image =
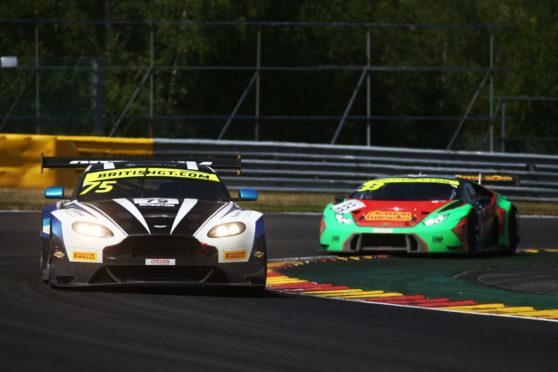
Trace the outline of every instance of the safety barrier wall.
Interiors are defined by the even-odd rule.
[[[144,139],[2,134],[0,138],[0,187],[33,187],[40,188],[52,185],[73,186],[77,172],[72,170],[46,170],[41,175],[40,162],[41,152],[46,156],[129,155],[167,155],[179,157],[186,155],[242,155],[242,172],[240,176],[222,175],[229,187],[254,187],[264,191],[348,193],[365,179],[384,175],[421,173],[434,175],[492,173],[505,174],[518,176],[519,180],[516,185],[500,185],[491,187],[516,200],[558,202],[558,156],[541,155],[430,150],[395,148],[328,145],[271,142],[225,141],[190,139]]]
[[[149,156],[152,152],[153,140],[149,139],[109,138],[104,137],[72,136],[33,135],[19,134],[0,134],[0,187],[41,188],[55,185],[59,185],[70,188],[74,187],[76,178],[81,170],[50,170],[46,169],[42,172],[40,161],[41,155],[48,156],[81,156],[94,155],[115,156],[124,154]]]

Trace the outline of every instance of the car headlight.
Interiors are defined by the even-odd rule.
[[[99,237],[106,238],[114,236],[113,232],[109,229],[102,225],[94,223],[86,222],[74,222],[72,225],[72,229],[79,234],[94,237]]]
[[[436,225],[441,223],[449,216],[445,215],[437,215],[439,216],[429,218],[423,222],[427,226],[429,226]]]
[[[208,232],[208,236],[212,238],[216,238],[227,237],[231,236],[238,235],[244,232],[246,228],[246,224],[239,222],[231,222],[229,223],[221,224],[214,227]]]
[[[338,214],[336,214],[336,219],[338,223],[345,224],[350,224],[352,222],[351,220],[347,218],[342,215]]]

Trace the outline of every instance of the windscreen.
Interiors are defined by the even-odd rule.
[[[122,198],[160,197],[165,198],[187,198],[225,202],[230,200],[230,196],[216,174],[199,171],[171,168],[138,167],[122,169],[95,171],[87,173],[84,178],[78,193],[78,200],[87,201]]]
[[[448,200],[457,199],[459,181],[446,179],[428,178],[386,178],[368,181],[359,187],[350,197],[363,200],[383,200],[406,201]]]

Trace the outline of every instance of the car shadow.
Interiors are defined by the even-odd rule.
[[[56,288],[67,291],[91,292],[114,293],[139,294],[183,296],[204,297],[215,297],[270,298],[280,297],[281,295],[275,292],[266,290],[256,290],[255,288],[245,287],[206,286],[183,285],[146,284],[126,284],[122,285],[83,286],[62,286]]]

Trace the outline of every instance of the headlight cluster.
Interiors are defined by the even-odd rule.
[[[74,222],[72,225],[72,229],[76,232],[80,234],[93,237],[97,237],[106,238],[114,236],[113,232],[104,226],[99,224],[87,222]]]
[[[222,224],[214,227],[208,232],[208,236],[212,238],[218,238],[231,236],[238,235],[244,232],[246,228],[245,224],[238,222],[231,222],[229,223]]]
[[[429,218],[423,222],[427,226],[431,226],[439,224],[443,222],[447,217],[447,215],[442,215],[444,214]]]

